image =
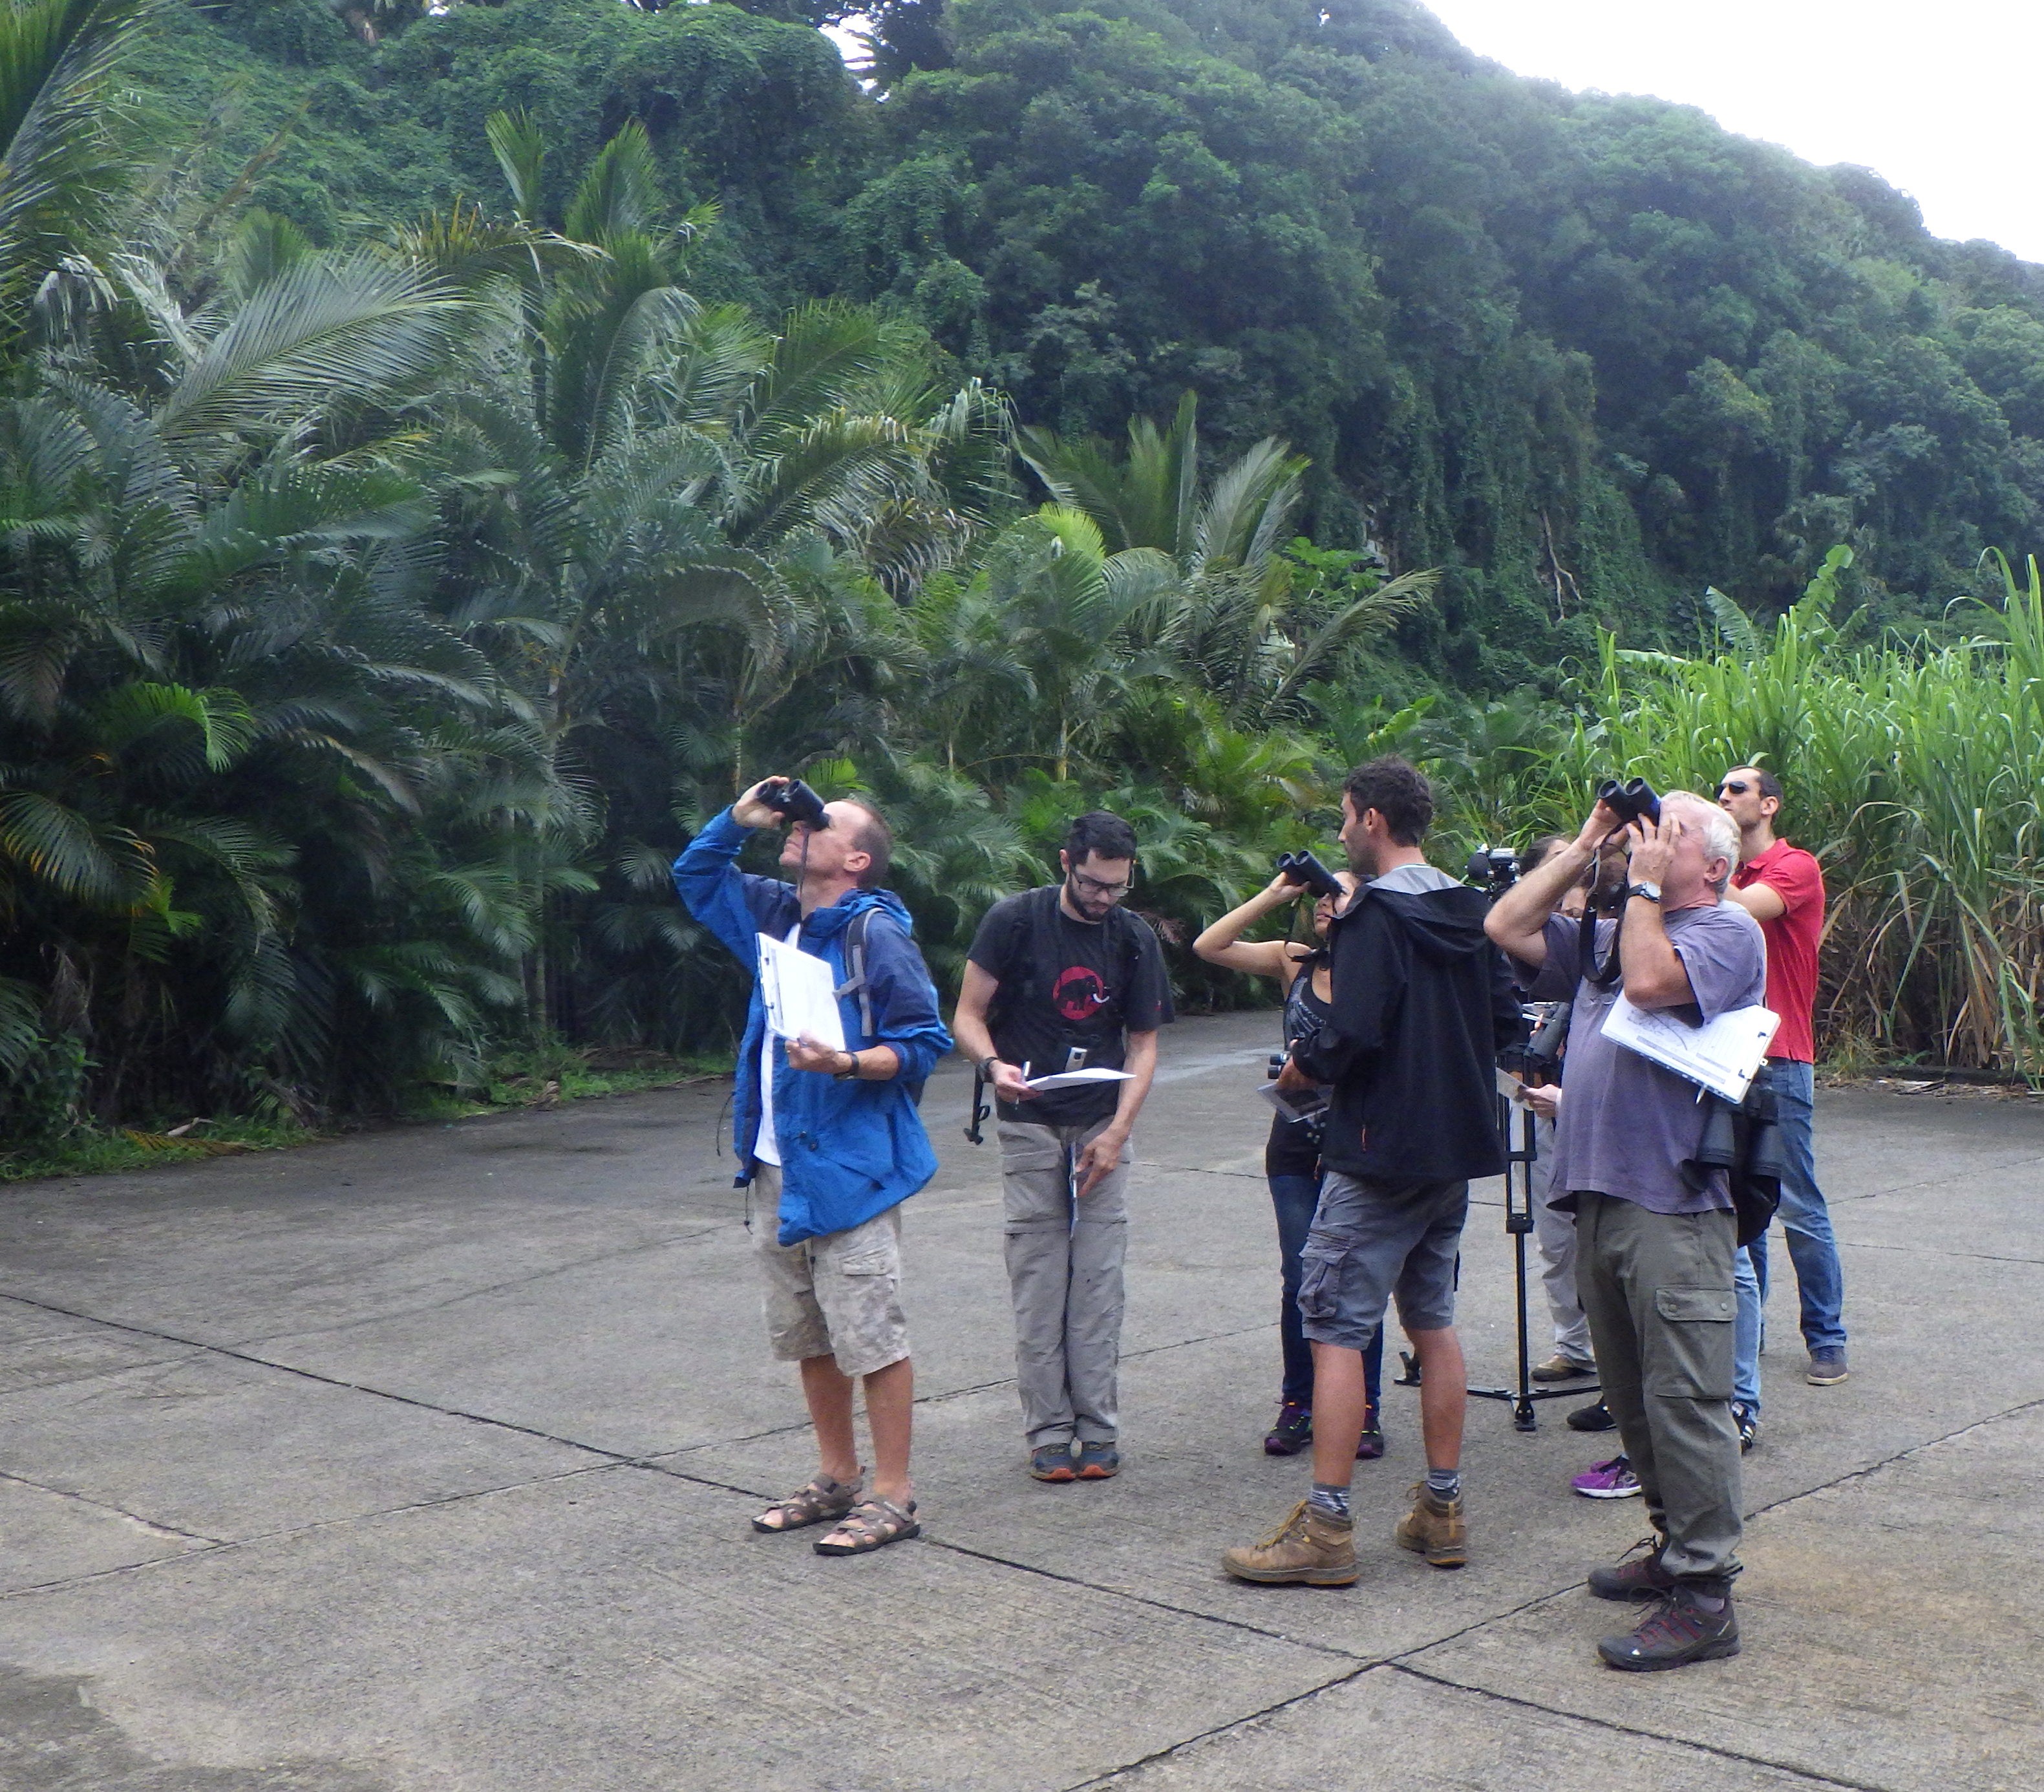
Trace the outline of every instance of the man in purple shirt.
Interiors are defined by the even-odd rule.
[[[1678,791],[1661,798],[1659,822],[1643,817],[1627,827],[1630,879],[1621,919],[1597,921],[1587,963],[1581,925],[1553,913],[1570,882],[1582,877],[1620,819],[1600,802],[1573,843],[1555,852],[1493,906],[1485,929],[1505,952],[1539,973],[1527,993],[1533,1000],[1573,998],[1567,1079],[1558,1113],[1552,1180],[1575,1204],[1579,1242],[1578,1283],[1604,1392],[1661,1542],[1653,1556],[1591,1573],[1589,1589],[1600,1598],[1658,1602],[1636,1630],[1600,1641],[1602,1659],[1619,1669],[1663,1669],[1739,1652],[1731,1590],[1742,1530],[1739,1439],[1731,1408],[1735,1356],[1736,1224],[1726,1172],[1696,1162],[1708,1110],[1697,1087],[1604,1035],[1617,999],[1696,1025],[1763,1000],[1766,956],[1758,925],[1742,907],[1721,900],[1738,857],[1738,832],[1721,809],[1702,797]]]

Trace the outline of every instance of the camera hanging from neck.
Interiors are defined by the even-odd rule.
[[[1608,956],[1600,963],[1596,949],[1596,925],[1600,917],[1596,888],[1601,873],[1604,847],[1621,830],[1614,830],[1594,854],[1585,874],[1585,902],[1579,925],[1579,962],[1584,978],[1599,988],[1608,988],[1617,980],[1621,971],[1620,952],[1623,906],[1622,899],[1616,913]]]

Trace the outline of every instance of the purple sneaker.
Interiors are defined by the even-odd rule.
[[[1613,1499],[1639,1496],[1642,1488],[1627,1457],[1622,1455],[1596,1465],[1573,1478],[1570,1484],[1577,1494],[1595,1499]]]
[[[1311,1445],[1312,1436],[1311,1410],[1289,1400],[1282,1403],[1278,1424],[1265,1438],[1263,1447],[1267,1456],[1290,1456],[1297,1455]]]

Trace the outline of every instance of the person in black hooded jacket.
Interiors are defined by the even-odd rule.
[[[1393,1536],[1439,1567],[1460,1567],[1467,1559],[1458,1462],[1466,1404],[1466,1371],[1452,1322],[1455,1268],[1471,1179],[1498,1175],[1506,1163],[1496,1117],[1495,1053],[1523,1037],[1523,1025],[1508,965],[1484,933],[1487,898],[1427,864],[1420,845],[1434,809],[1428,781],[1405,760],[1389,756],[1355,768],[1344,784],[1343,842],[1355,872],[1370,881],[1331,926],[1331,1014],[1314,1040],[1287,1066],[1280,1086],[1326,1085],[1331,1101],[1322,1149],[1327,1179],[1302,1258],[1298,1304],[1316,1360],[1314,1489],[1281,1529],[1263,1544],[1224,1552],[1224,1567],[1237,1578],[1262,1582],[1347,1586],[1356,1578],[1347,1487],[1366,1406],[1361,1359],[1393,1296],[1420,1361],[1422,1425],[1429,1468]]]

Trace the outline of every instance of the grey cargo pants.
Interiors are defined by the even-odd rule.
[[[1714,1579],[1738,1573],[1737,1547],[1742,1536],[1740,1445],[1730,1405],[1734,1377],[1736,1300],[1734,1287],[1735,1215],[1729,1210],[1676,1215],[1657,1214],[1633,1202],[1595,1193],[1577,1194],[1577,1284],[1590,1331],[1605,1404],[1615,1419],[1654,1529],[1668,1540],[1661,1561],[1669,1573],[1688,1579]]]
[[[1084,1126],[1001,1122],[997,1129],[1002,1153],[1005,1255],[1016,1323],[1018,1381],[1029,1446],[1116,1440],[1117,1432],[1119,1342],[1124,1311],[1128,1155],[1074,1205],[1070,1167],[1086,1141],[1109,1123],[1104,1120]]]

